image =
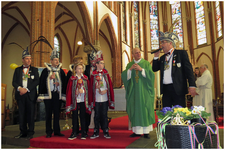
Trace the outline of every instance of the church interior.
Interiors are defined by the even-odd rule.
[[[39,68],[43,68],[45,62],[49,63],[52,49],[45,42],[40,42],[35,46],[31,44],[41,36],[45,37],[52,46],[57,49],[62,68],[65,72],[69,70],[69,65],[73,63],[72,58],[77,55],[81,55],[84,59],[86,66],[89,62],[88,59],[93,47],[98,50],[102,50],[105,63],[105,67],[108,71],[112,80],[114,89],[118,90],[123,88],[121,76],[122,71],[126,69],[126,65],[133,60],[132,55],[132,50],[136,47],[140,48],[142,56],[145,60],[149,61],[152,66],[154,55],[150,52],[160,48],[159,31],[165,32],[171,30],[179,37],[179,41],[176,45],[176,49],[186,50],[193,68],[200,67],[203,63],[207,64],[213,79],[212,90],[213,100],[215,111],[216,121],[219,122],[219,118],[223,117],[223,110],[224,100],[223,96],[224,90],[224,1],[1,1],[1,27],[2,40],[1,47],[1,57],[2,107],[2,131],[6,126],[14,124],[13,110],[16,110],[16,101],[13,94],[14,90],[12,84],[13,75],[15,67],[22,65],[21,55],[24,48],[28,46],[29,51],[32,57],[32,66]],[[115,111],[124,113],[126,110],[125,93],[119,91],[115,93],[121,94],[117,98],[123,97]],[[155,72],[155,98],[160,97],[159,90],[159,72]],[[155,109],[159,108],[156,103]],[[160,57],[165,53],[161,52]],[[14,42],[18,44],[10,44]]]

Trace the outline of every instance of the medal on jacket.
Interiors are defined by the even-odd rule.
[[[96,79],[98,83],[99,86],[100,84],[100,88],[104,86],[102,79],[100,76],[97,76]]]
[[[29,70],[29,68],[28,68],[26,73],[25,74],[23,69],[23,78],[22,76],[23,80],[28,80],[26,79],[30,78],[30,74],[28,74]]]
[[[167,62],[167,56],[164,64],[164,70],[166,70],[170,68],[169,62],[172,56],[173,55],[171,55],[168,60]]]
[[[164,70],[166,70],[170,68],[170,67],[168,63],[166,62],[165,61]]]

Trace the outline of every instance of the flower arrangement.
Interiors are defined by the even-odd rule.
[[[188,107],[183,108],[183,107],[179,105],[176,105],[171,108],[172,107],[164,107],[161,111],[157,110],[156,113],[159,119],[165,119],[165,117],[169,118],[168,117],[172,118],[176,117],[177,113],[178,114],[185,120],[189,120],[197,118],[200,118],[200,116],[203,118],[207,118],[212,114],[206,112],[204,107],[202,106],[192,106],[191,109],[186,108]]]

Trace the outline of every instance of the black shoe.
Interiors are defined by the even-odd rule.
[[[33,137],[33,135],[29,135],[25,138],[28,140],[32,139]]]
[[[69,138],[68,139],[68,140],[72,140],[76,139],[77,135],[76,134],[72,132]]]
[[[60,133],[54,133],[54,136],[66,136],[64,134]]]
[[[135,137],[142,136],[134,133],[129,136],[131,137]]]
[[[98,133],[94,133],[90,138],[90,139],[94,139],[100,136],[99,135]]]
[[[16,136],[13,138],[18,138],[16,139],[21,138],[26,138],[28,136],[25,134],[20,134]]]
[[[46,137],[47,138],[51,138],[52,135],[51,134],[47,134]]]
[[[85,140],[87,136],[86,135],[85,133],[82,133],[81,138],[83,140]]]
[[[108,139],[112,138],[111,137],[108,132],[104,134],[104,137]]]
[[[87,133],[83,136],[88,137],[88,134]]]
[[[144,134],[144,138],[150,139],[150,138],[149,134]]]

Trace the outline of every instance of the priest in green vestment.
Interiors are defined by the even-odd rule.
[[[125,87],[126,93],[126,110],[128,114],[131,123],[132,131],[135,132],[129,136],[132,137],[140,136],[144,133],[144,138],[150,138],[149,136],[149,132],[153,130],[152,124],[156,123],[155,122],[154,105],[154,98],[155,94],[154,89],[154,80],[155,78],[150,63],[142,58],[141,57],[141,53],[139,48],[134,48],[132,52],[132,57],[133,55],[134,60],[129,63],[126,67],[126,68],[127,69],[122,72],[122,79]]]

